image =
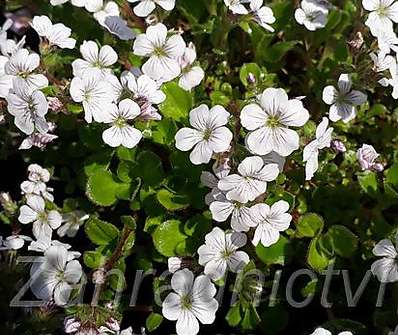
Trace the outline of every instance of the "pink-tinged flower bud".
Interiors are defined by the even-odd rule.
[[[336,152],[340,152],[343,153],[347,151],[347,150],[343,142],[339,140],[334,140],[331,142],[331,146]]]
[[[120,326],[119,322],[115,319],[114,318],[110,318],[106,323],[106,327],[108,327],[111,331],[115,331],[116,332],[120,331]]]
[[[250,72],[247,77],[247,82],[252,85],[256,84],[257,81],[255,76],[254,74]]]
[[[69,317],[64,320],[64,329],[66,334],[74,333],[80,330],[81,324],[77,319]]]
[[[104,284],[106,279],[106,273],[104,268],[100,268],[95,271],[94,272],[92,276],[92,280],[94,284]]]
[[[362,169],[363,170],[371,170],[375,164],[375,160],[379,157],[379,155],[373,147],[373,146],[367,144],[363,144],[363,145],[357,152],[357,158]]]
[[[374,171],[378,172],[382,172],[384,169],[384,165],[381,163],[375,163],[372,168]]]
[[[49,109],[53,111],[54,112],[58,112],[62,110],[63,106],[62,102],[56,97],[49,97],[47,98],[48,102]]]

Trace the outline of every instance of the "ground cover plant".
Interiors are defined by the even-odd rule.
[[[398,239],[398,74],[397,63],[398,39],[395,30],[398,19],[398,1],[388,0],[9,0],[0,3],[0,156],[3,174],[0,183],[0,320],[3,334],[72,334],[89,335],[176,334],[180,335],[213,334],[398,335]]]

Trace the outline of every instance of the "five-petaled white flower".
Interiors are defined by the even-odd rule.
[[[372,273],[378,278],[380,282],[394,282],[398,281],[398,254],[395,245],[388,239],[384,239],[379,241],[373,249],[373,255],[380,257],[384,257],[372,263],[371,269]]]
[[[203,69],[199,66],[194,66],[194,63],[197,57],[196,51],[195,47],[193,43],[189,43],[185,50],[184,54],[179,58],[179,62],[181,67],[181,75],[179,81],[179,86],[188,91],[197,86],[198,86],[203,79],[205,75]]]
[[[141,111],[137,103],[136,103],[130,99],[123,99],[118,105],[112,104],[108,110],[107,108],[104,118],[102,122],[112,124],[112,126],[103,132],[102,137],[105,143],[112,147],[117,147],[121,145],[127,148],[133,148],[139,143],[142,137],[142,133],[137,129],[130,125],[128,121],[133,119],[140,115]]]
[[[162,8],[167,11],[171,11],[175,6],[175,0],[128,0],[128,2],[134,3],[139,2],[139,4],[135,6],[133,12],[138,16],[142,17],[146,17],[154,11],[156,7],[156,5],[158,5]]]
[[[222,106],[217,105],[210,109],[204,103],[190,112],[190,124],[195,128],[183,128],[179,130],[175,136],[177,150],[188,151],[193,149],[190,155],[190,159],[193,164],[198,165],[204,163],[208,163],[214,153],[219,153],[227,151],[233,136],[232,132],[225,126],[227,124],[230,114]]]
[[[149,58],[142,67],[142,71],[154,80],[166,82],[174,79],[181,73],[181,69],[177,59],[184,54],[186,45],[182,37],[178,34],[174,34],[168,37],[167,34],[167,29],[165,25],[161,23],[156,24],[156,25],[148,27],[145,34],[139,34],[134,42],[133,50],[135,54],[139,56],[149,57]]]
[[[84,41],[80,47],[80,51],[84,59],[78,59],[74,60],[72,64],[73,70],[73,74],[83,79],[88,70],[99,70],[103,76],[104,76],[112,72],[111,66],[117,62],[118,58],[117,54],[111,46],[103,45],[100,50],[96,43],[92,41]]]
[[[329,330],[322,328],[318,328],[310,335],[332,335],[332,334]],[[341,332],[337,335],[353,335],[353,333],[349,331],[344,331],[342,332]]]
[[[205,244],[199,247],[197,251],[199,256],[199,264],[205,267],[203,272],[213,280],[216,281],[223,278],[228,268],[232,272],[238,273],[249,261],[249,256],[243,251],[239,251],[238,249],[244,246],[248,240],[244,233],[236,232],[225,232],[216,226],[212,231],[205,236]]]
[[[223,191],[227,192],[226,195],[227,199],[237,201],[243,204],[253,200],[264,193],[267,188],[267,183],[276,179],[279,173],[279,170],[277,164],[270,164],[264,165],[263,159],[258,156],[246,157],[239,165],[238,170],[239,174],[231,174],[221,179],[218,184],[218,188]]]
[[[48,41],[50,46],[54,45],[63,48],[74,49],[76,42],[76,40],[70,37],[71,33],[71,29],[67,27],[61,23],[53,24],[47,16],[43,15],[44,16],[35,16],[32,21],[32,26],[35,31],[42,37],[46,38]]]
[[[276,20],[273,13],[272,9],[266,6],[263,6],[263,0],[251,0],[250,3],[251,15],[252,15],[255,22],[256,22],[265,29],[271,32],[274,32],[274,28],[269,24],[275,23]]]
[[[40,59],[39,55],[35,53],[31,53],[26,49],[19,49],[10,57],[4,68],[6,74],[11,75],[19,78],[26,83],[31,87],[40,89],[48,86],[48,79],[42,74],[37,74],[31,73],[40,66]]]
[[[215,314],[218,308],[218,302],[214,297],[216,293],[215,285],[211,282],[209,277],[205,275],[200,275],[194,281],[194,275],[189,269],[183,269],[174,273],[171,282],[171,287],[175,292],[170,292],[163,302],[162,307],[162,313],[165,318],[173,321],[177,320],[176,327],[177,335],[196,335],[199,331],[199,324],[198,320],[203,324],[212,324],[215,319]]]
[[[230,215],[231,217],[231,226],[234,231],[241,232],[246,232],[252,227],[256,226],[256,225],[251,218],[250,208],[243,204],[237,201],[229,200],[221,193],[223,195],[219,195],[217,200],[212,201],[209,207],[212,215],[213,220],[219,222],[223,222],[227,220]]]
[[[20,214],[18,220],[23,224],[33,223],[33,235],[38,239],[46,237],[51,237],[53,229],[57,229],[61,225],[62,219],[61,215],[58,211],[54,210],[47,211],[45,208],[45,202],[41,197],[37,196],[32,196],[27,199],[27,205],[23,205],[20,209]]]
[[[328,9],[320,3],[315,1],[307,0],[302,0],[299,8],[297,8],[294,15],[296,20],[300,25],[304,25],[306,29],[310,31],[314,31],[322,28],[326,26],[328,13]]]
[[[67,304],[74,286],[79,282],[83,272],[80,263],[76,260],[70,260],[69,253],[63,246],[51,246],[45,251],[43,263],[39,264],[31,268],[31,273],[32,281],[30,285],[32,291],[37,298],[48,301],[54,299],[54,301],[57,305],[62,306]]]
[[[325,117],[323,117],[322,122],[318,126],[316,130],[316,139],[307,144],[304,149],[303,154],[303,161],[306,162],[305,170],[306,176],[306,180],[311,180],[314,174],[318,168],[318,160],[319,150],[324,149],[322,148],[330,147],[332,138],[331,137],[333,130],[330,126],[328,129],[329,120]]]
[[[30,86],[24,81],[18,78],[15,78],[13,87],[6,98],[8,105],[7,107],[10,114],[14,116],[14,123],[21,131],[28,135],[32,134],[36,130],[40,133],[46,133],[49,128],[48,124],[44,117],[48,111],[48,103],[45,96],[41,91],[37,90]]]
[[[97,71],[87,71],[83,77],[84,78],[75,77],[72,79],[70,87],[70,95],[75,102],[82,102],[85,114],[85,120],[89,123],[91,123],[93,119],[97,122],[103,122],[106,113],[115,97],[114,96],[113,91],[109,83],[103,80],[102,75]]]
[[[289,210],[289,204],[283,200],[279,200],[271,206],[263,203],[257,204],[251,207],[252,220],[256,223],[257,227],[253,238],[252,243],[257,246],[259,242],[264,246],[268,247],[276,243],[279,239],[281,231],[285,231],[289,227],[292,217],[287,211]]]
[[[265,155],[273,151],[282,156],[287,156],[299,148],[299,137],[296,131],[287,128],[291,126],[296,127],[302,127],[307,121],[309,117],[309,113],[304,107],[301,101],[297,99],[289,99],[286,93],[283,89],[267,88],[259,97],[259,104],[253,103],[246,106],[242,109],[240,118],[243,127],[250,131],[246,138],[246,143],[249,150],[258,155]]]
[[[393,0],[362,0],[362,4],[365,9],[370,12],[367,19],[365,23],[371,30],[372,34],[376,36],[376,30],[393,31],[393,22],[398,23],[398,3]]]
[[[368,100],[366,94],[356,90],[352,90],[352,82],[350,76],[347,74],[341,74],[338,81],[338,89],[331,85],[324,88],[323,93],[323,100],[326,104],[331,105],[329,112],[329,119],[334,122],[341,120],[346,123],[355,118],[356,114],[356,108],[355,106],[363,104]]]

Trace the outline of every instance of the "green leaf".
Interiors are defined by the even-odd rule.
[[[147,318],[146,321],[146,329],[150,332],[151,332],[158,328],[161,324],[163,320],[163,316],[160,314],[152,312]]]
[[[337,225],[333,225],[328,231],[326,235],[330,240],[333,247],[335,253],[340,256],[345,258],[349,258],[354,254],[357,249],[358,245],[358,237],[354,234],[347,228],[345,226]]]
[[[324,269],[329,265],[330,260],[326,253],[322,251],[320,246],[319,243],[319,238],[314,238],[311,242],[308,250],[307,257],[307,263],[315,270],[319,272],[320,272]]]
[[[235,304],[236,305],[231,306],[225,318],[228,323],[231,327],[235,327],[239,325],[239,324],[242,319],[241,311],[241,307],[239,303]]]
[[[395,163],[394,165],[389,168],[386,172],[386,182],[392,185],[396,188],[398,188],[398,163]]]
[[[86,251],[83,256],[83,260],[85,265],[90,268],[95,269],[102,267],[105,263],[106,261],[106,257],[103,256],[100,252],[96,251]]]
[[[244,314],[244,316],[241,325],[244,330],[251,330],[255,329],[258,324],[261,320],[254,306],[250,305],[249,307],[245,309]]]
[[[187,237],[182,231],[183,228],[181,222],[178,220],[169,220],[160,224],[156,229],[152,236],[154,245],[157,251],[164,256],[169,257],[176,256],[176,249],[178,244],[184,241]]]
[[[260,83],[261,77],[262,72],[259,66],[255,63],[248,63],[246,64],[245,64],[241,67],[239,75],[240,79],[243,84],[243,85],[248,86],[252,85],[252,84],[248,82],[249,75],[253,75],[256,81],[256,83]]]
[[[119,230],[115,226],[110,223],[101,220],[95,217],[90,217],[90,219],[86,222],[85,227],[85,231],[90,240],[94,243],[98,245],[105,245],[118,238]]]
[[[265,60],[268,62],[273,63],[277,62],[282,59],[283,56],[296,45],[299,41],[287,41],[285,42],[280,42],[273,45],[265,50],[263,55]]]
[[[168,190],[164,189],[161,190],[156,193],[156,197],[160,204],[165,208],[170,211],[174,211],[183,209],[188,207],[189,205],[189,198],[183,195],[178,195],[174,194]]]
[[[162,182],[165,176],[164,173],[162,162],[158,155],[150,151],[142,151],[137,157],[136,163],[134,169],[131,173],[136,177],[141,177],[143,181],[146,185],[155,186]]]
[[[377,196],[378,188],[378,184],[376,172],[368,171],[367,172],[359,174],[358,175],[358,180],[361,187],[364,192],[370,195],[375,197]]]
[[[297,225],[297,231],[299,236],[306,237],[313,237],[321,233],[323,229],[324,225],[324,222],[322,217],[315,213],[307,213],[299,218]]]
[[[172,119],[177,121],[181,121],[182,119],[187,118],[192,107],[192,97],[190,93],[180,88],[176,82],[170,82],[162,86],[162,89],[166,96],[166,100],[161,104],[159,108],[162,113],[163,117],[168,117]]]
[[[98,170],[90,176],[87,183],[86,192],[90,200],[99,205],[104,206],[110,206],[115,203],[118,198],[128,198],[130,188],[130,184],[122,183],[115,181],[111,172],[102,170]]]
[[[278,264],[283,265],[287,262],[291,255],[292,251],[289,240],[285,236],[280,236],[278,242],[274,244],[269,247],[264,247],[260,242],[256,247],[256,253],[259,258],[267,265]]]

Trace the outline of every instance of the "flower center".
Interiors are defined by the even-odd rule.
[[[119,128],[122,128],[126,126],[127,123],[125,119],[121,117],[119,117],[114,121],[113,125],[114,123],[114,127],[115,126]]]
[[[203,131],[203,139],[207,141],[209,140],[212,134],[212,130],[211,129],[207,129]]]
[[[269,117],[266,121],[266,125],[271,128],[275,128],[280,126],[280,122],[278,117],[273,116]]]
[[[228,260],[233,254],[234,252],[232,250],[224,249],[225,250],[221,251],[221,256],[224,260]]]
[[[190,296],[189,295],[185,295],[181,297],[181,305],[183,309],[190,309],[192,306],[192,301]]]
[[[154,55],[158,56],[159,57],[163,57],[167,56],[167,54],[163,48],[164,47],[156,47],[154,50]]]
[[[387,16],[388,14],[388,7],[386,6],[381,5],[377,10],[377,13],[381,16]]]

